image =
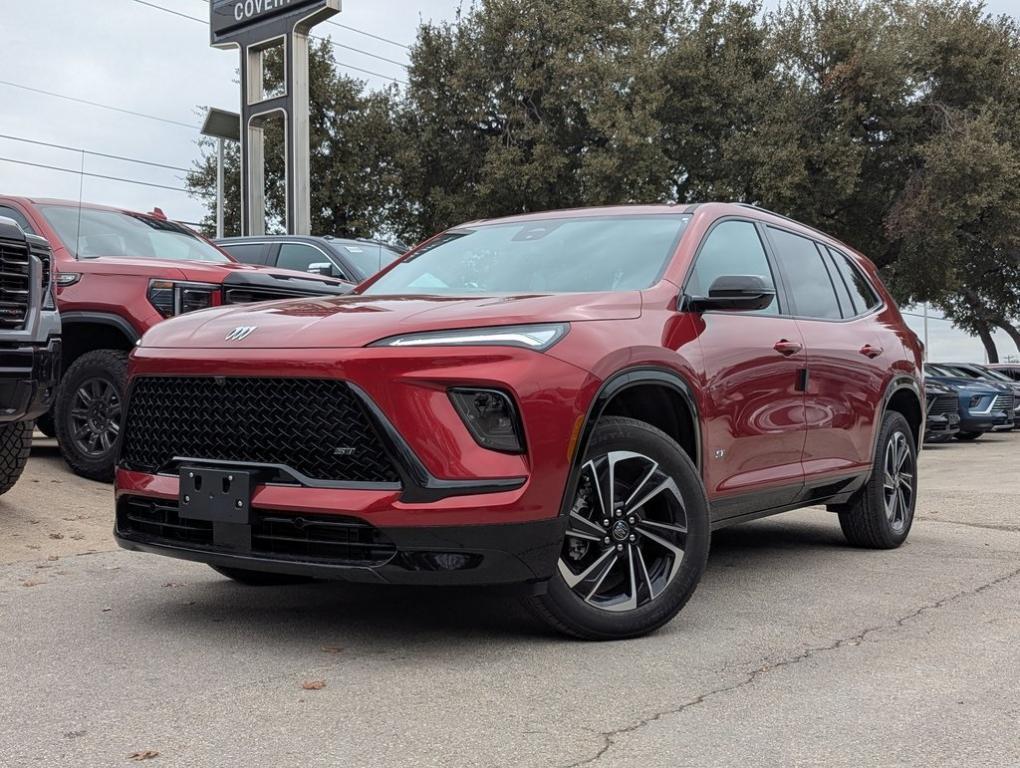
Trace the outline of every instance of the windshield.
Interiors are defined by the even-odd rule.
[[[396,266],[363,291],[369,295],[393,294],[444,295],[523,293],[562,293],[640,290],[657,283],[690,218],[685,215],[618,216],[550,219],[487,225],[445,233]]]
[[[403,252],[386,245],[375,243],[359,243],[357,244],[346,244],[338,246],[343,252],[350,263],[359,271],[361,280],[373,275],[401,256]]]
[[[993,380],[1009,383],[1014,383],[1013,379],[995,370],[986,368],[981,368],[982,372],[989,378]]]
[[[114,257],[119,258],[153,258],[175,260],[190,260],[225,263],[231,260],[217,249],[181,225],[147,216],[125,212],[50,205],[40,207],[43,215],[68,250],[78,258]]]

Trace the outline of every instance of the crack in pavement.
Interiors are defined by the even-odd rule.
[[[915,519],[927,522],[932,522],[956,525],[960,526],[1017,533],[1020,532],[1020,526],[974,523],[963,522],[943,519],[927,516],[919,516]]]
[[[709,690],[675,707],[657,712],[626,726],[598,733],[603,742],[601,746],[593,756],[568,764],[563,768],[578,768],[596,763],[617,743],[617,737],[635,732],[668,716],[680,714],[689,709],[700,705],[711,698],[741,689],[753,684],[761,677],[773,671],[794,665],[820,654],[837,650],[849,646],[856,646],[866,641],[869,635],[884,630],[894,630],[925,613],[939,609],[966,597],[973,596],[1020,576],[1020,568],[973,588],[959,592],[932,603],[927,603],[889,623],[866,628],[852,636],[839,639],[827,645],[810,647],[795,655],[782,659],[771,665],[767,663],[747,673],[745,677],[733,683]]]

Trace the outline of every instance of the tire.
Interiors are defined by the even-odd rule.
[[[36,420],[35,427],[48,438],[52,438],[56,437],[56,430],[53,409],[42,415]]]
[[[113,481],[127,371],[128,352],[104,349],[85,353],[68,368],[59,385],[55,407],[55,425],[61,453],[72,471],[85,478],[106,482]]]
[[[636,637],[652,632],[670,621],[690,599],[704,572],[710,545],[710,525],[706,496],[697,469],[682,448],[665,433],[647,423],[624,417],[605,417],[599,421],[585,454],[561,554],[545,594],[527,598],[526,605],[538,617],[559,632],[587,640],[612,640]],[[609,472],[615,477],[613,494],[607,489]],[[623,499],[622,508],[612,509]]]
[[[897,412],[887,412],[883,420],[871,476],[867,482],[848,503],[837,508],[841,528],[849,543],[855,546],[874,549],[892,549],[904,544],[912,525],[916,503],[917,485],[917,453],[912,431],[904,416]]]
[[[14,422],[0,425],[0,495],[4,494],[13,488],[20,478],[26,466],[31,451],[33,424],[30,420],[25,422]]]
[[[985,433],[981,432],[960,432],[956,434],[956,439],[961,441],[968,442],[976,440],[981,437]]]
[[[213,570],[239,584],[255,587],[291,585],[308,583],[315,580],[308,577],[293,575],[249,570],[223,566],[209,565]]]

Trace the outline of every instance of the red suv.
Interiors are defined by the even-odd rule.
[[[151,329],[133,354],[123,450],[117,476],[117,538],[123,547],[204,562],[241,583],[266,584],[309,577],[424,584],[523,584],[529,606],[556,628],[584,638],[630,638],[662,626],[686,603],[703,573],[713,529],[800,507],[827,504],[854,545],[877,548],[898,547],[911,528],[917,487],[916,452],[924,421],[920,348],[868,260],[828,236],[778,215],[738,204],[606,208],[546,213],[465,224],[430,239],[345,298],[207,310]]]
[[[61,450],[70,467],[81,476],[108,481],[113,478],[128,353],[144,332],[167,317],[211,306],[349,291],[341,282],[307,274],[242,265],[184,226],[167,220],[160,212],[149,214],[75,202],[0,196],[0,216],[14,219],[25,232],[43,236],[52,244],[58,306],[63,326],[63,367],[53,410],[40,417],[37,424],[47,435],[59,437]]]

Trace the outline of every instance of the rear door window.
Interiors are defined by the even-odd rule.
[[[828,320],[842,319],[842,314],[832,278],[819,250],[813,240],[770,226],[767,232],[774,248],[793,305],[792,312],[801,317]]]
[[[243,263],[260,265],[265,263],[265,252],[266,248],[265,244],[259,243],[224,243],[219,246],[237,260]]]

